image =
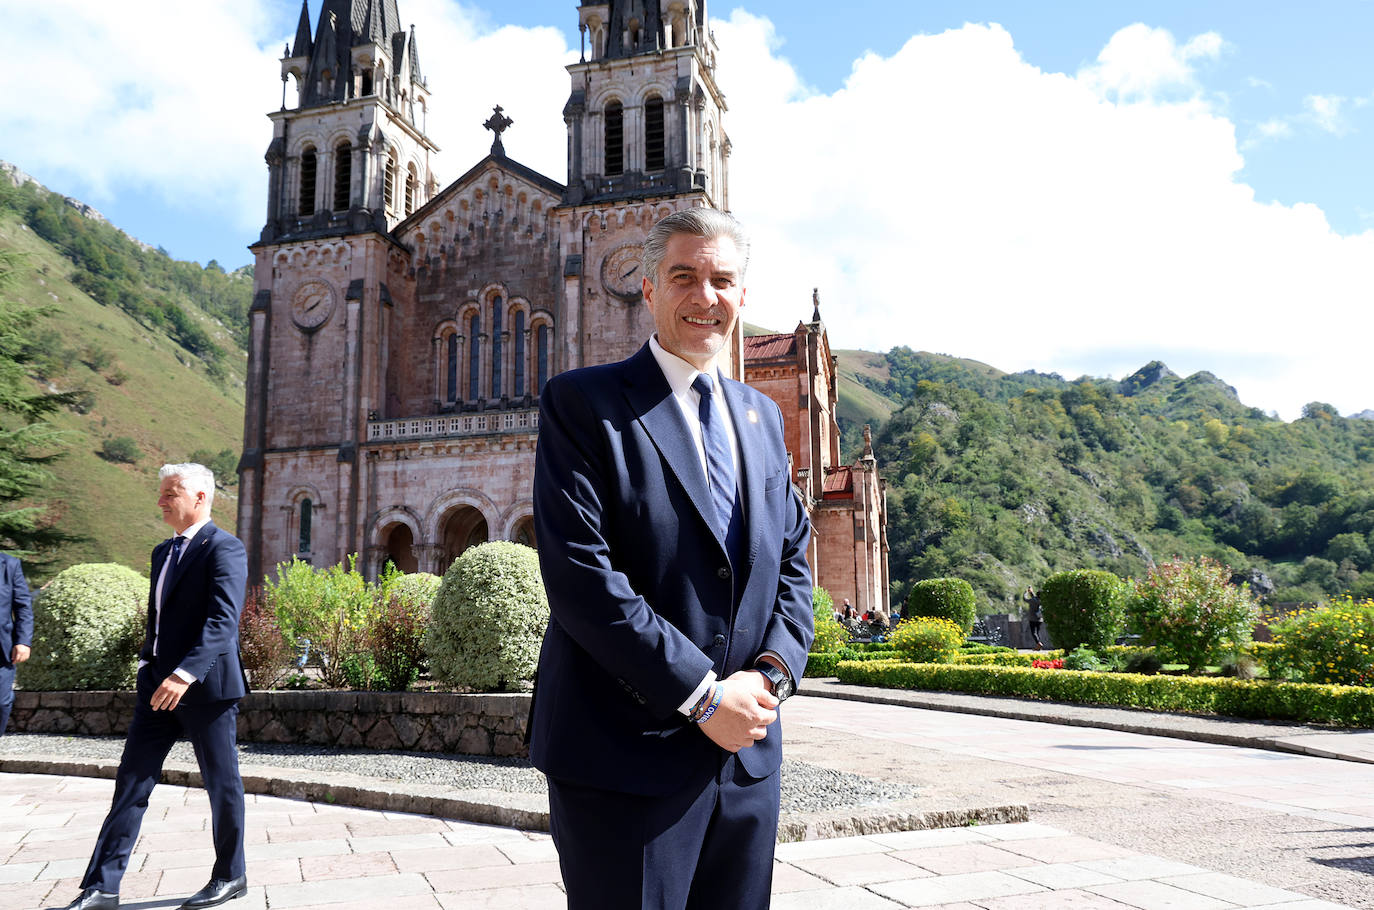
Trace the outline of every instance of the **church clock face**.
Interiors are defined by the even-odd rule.
[[[625,244],[611,251],[603,258],[601,266],[601,283],[608,293],[626,302],[633,302],[639,300],[642,294],[643,265],[642,250],[640,244]]]
[[[301,330],[309,332],[317,329],[324,324],[332,313],[335,303],[334,289],[324,281],[312,280],[302,284],[293,297],[291,308],[292,319]]]

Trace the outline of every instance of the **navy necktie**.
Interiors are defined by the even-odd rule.
[[[700,372],[693,382],[692,387],[699,395],[699,416],[707,462],[707,475],[713,501],[717,514],[717,526],[723,539],[728,536],[736,500],[736,475],[728,435],[723,425],[724,415],[713,407],[715,386],[711,376]]]
[[[179,562],[179,559],[186,540],[185,536],[177,535],[172,540],[172,548],[168,560],[167,568],[164,574],[162,597],[165,598],[169,586],[174,572]]]

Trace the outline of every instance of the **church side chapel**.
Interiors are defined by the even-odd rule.
[[[402,570],[442,573],[465,548],[492,539],[535,545],[531,497],[540,389],[558,371],[627,358],[647,340],[654,324],[641,296],[641,241],[658,218],[693,205],[728,209],[729,138],[722,127],[726,101],[715,81],[716,52],[703,0],[614,0],[577,5],[583,59],[567,67],[572,86],[563,114],[569,138],[566,185],[508,158],[502,138],[515,119],[498,105],[483,125],[493,137],[490,153],[446,185],[437,177],[438,148],[425,131],[431,98],[413,27],[402,27],[396,0],[324,0],[312,25],[309,0],[303,0],[296,36],[281,61],[282,107],[269,115],[267,221],[257,242],[238,523],[255,577],[294,557],[327,566],[359,553],[363,570],[373,577],[390,561]],[[783,411],[796,482],[815,527],[810,556],[817,583],[862,609],[888,609],[885,497],[870,445],[853,465],[840,464],[835,363],[815,299],[811,320],[789,333],[746,338],[739,327],[721,370],[767,392]]]

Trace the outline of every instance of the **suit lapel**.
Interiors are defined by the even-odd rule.
[[[725,544],[716,528],[716,521],[708,519],[715,511],[696,445],[666,379],[647,344],[627,362],[624,375],[626,396],[632,410],[694,506],[723,548]]]
[[[762,535],[761,518],[765,514],[764,485],[766,438],[762,430],[762,414],[746,400],[743,384],[728,379],[721,382],[737,438],[739,453],[739,475],[741,479],[741,494],[748,545],[747,566],[752,566],[758,555]]]
[[[191,566],[203,557],[215,527],[213,522],[207,522],[185,546],[179,560],[168,568],[168,580],[163,592],[164,606],[177,585]],[[170,540],[166,546],[166,553],[171,554]]]

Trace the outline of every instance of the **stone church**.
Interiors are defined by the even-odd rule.
[[[436,176],[438,149],[424,130],[431,91],[422,71],[415,30],[402,27],[396,0],[325,0],[314,25],[304,0],[296,36],[282,61],[283,107],[270,115],[267,222],[256,244],[238,525],[255,578],[294,556],[327,566],[357,552],[362,570],[374,576],[388,560],[405,570],[441,573],[467,546],[500,538],[534,545],[531,492],[540,390],[549,376],[564,370],[628,357],[646,341],[654,324],[640,296],[640,243],[652,223],[690,205],[729,209],[729,140],[722,125],[726,102],[715,80],[717,46],[709,31],[704,0],[611,0],[577,5],[584,55],[568,68],[572,88],[563,113],[569,142],[566,185],[507,157],[501,135],[513,123],[498,106],[484,125],[495,136],[490,153],[446,186]],[[811,318],[789,333],[747,337],[738,329],[723,370],[766,391],[783,409],[796,482],[816,526],[810,559],[819,584],[862,609],[888,607],[884,492],[869,445],[854,465],[840,463],[835,361],[815,302]]]

